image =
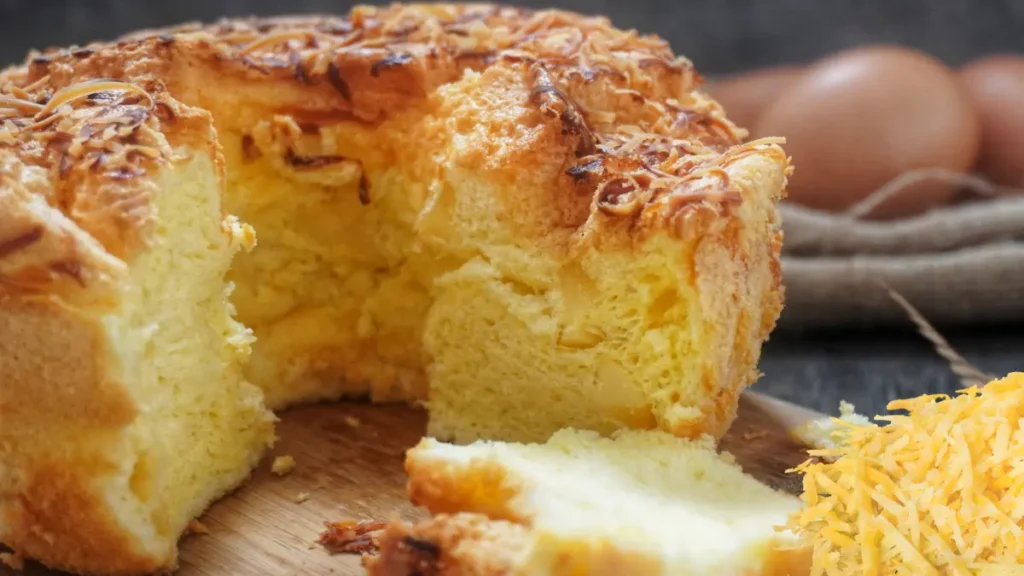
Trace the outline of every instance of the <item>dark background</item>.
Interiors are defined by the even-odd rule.
[[[721,75],[765,65],[805,62],[836,50],[866,43],[895,43],[921,48],[953,65],[993,52],[1024,53],[1024,0],[629,0],[519,0],[519,4],[532,7],[553,6],[610,16],[616,25],[661,35],[670,41],[677,52],[688,56],[704,75]],[[930,392],[951,392],[960,385],[942,360],[912,331],[888,328],[873,331],[790,334],[776,333],[768,344],[762,364],[765,375],[756,389],[834,414],[840,399],[848,399],[865,413],[880,413],[890,399]],[[291,13],[344,13],[352,3],[332,0],[152,0],[0,0],[0,65],[20,61],[29,49],[111,38],[135,29],[230,16]],[[953,344],[981,369],[999,375],[1024,367],[1018,360],[1024,350],[1024,330],[1011,326],[979,328],[964,326],[942,328]]]
[[[1020,0],[520,0],[509,0],[523,6],[540,7],[554,6],[610,17],[617,26],[658,34],[669,40],[677,51],[689,57],[706,74],[722,74],[758,66],[811,60],[830,51],[869,42],[898,43],[918,47],[954,65],[984,53],[1024,50],[1024,3]],[[113,37],[134,29],[222,17],[290,13],[343,13],[354,3],[341,0],[0,0],[0,62],[18,61],[29,48],[85,42]]]

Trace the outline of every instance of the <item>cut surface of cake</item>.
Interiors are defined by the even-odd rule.
[[[348,16],[233,20],[141,32],[114,42],[44,52],[0,73],[0,539],[28,558],[81,572],[133,573],[174,566],[176,536],[208,503],[242,481],[273,437],[271,411],[314,400],[356,397],[426,404],[430,435],[462,443],[481,438],[541,441],[565,426],[608,433],[621,428],[659,428],[682,437],[723,434],[735,416],[738,394],[755,379],[759,353],[781,309],[777,204],[790,168],[777,139],[746,142],[718,104],[701,93],[695,68],[660,39],[615,29],[605,18],[484,5],[417,4],[354,8]]]
[[[608,439],[590,431],[562,430],[544,444],[520,444],[482,441],[467,445],[453,445],[425,439],[407,454],[410,499],[436,516],[416,526],[393,523],[382,538],[382,553],[369,570],[377,576],[406,576],[418,573],[454,574],[563,575],[587,574],[704,575],[807,574],[810,566],[809,549],[792,534],[779,529],[800,506],[798,498],[775,491],[745,473],[728,455],[718,453],[710,437],[693,440],[682,439],[660,431],[619,431]],[[421,572],[423,562],[433,567]]]
[[[273,417],[263,406],[260,390],[242,376],[252,334],[233,319],[224,277],[234,254],[251,241],[251,231],[221,213],[222,168],[208,114],[186,109],[164,96],[118,82],[83,82],[52,90],[49,113],[24,104],[48,89],[44,81],[24,89],[30,98],[0,104],[23,106],[48,119],[26,128],[26,118],[7,119],[0,129],[0,363],[0,540],[25,556],[77,572],[147,573],[173,564],[178,536],[211,502],[243,481],[273,438]],[[176,115],[173,129],[162,124],[155,111]]]
[[[835,447],[809,452],[814,458],[798,468],[804,477],[803,506],[788,525],[814,545],[814,574],[833,576],[874,574],[1010,574],[1024,564],[1024,421],[1024,373],[1014,373],[981,387],[971,387],[953,396],[929,395],[890,402],[888,410],[907,412],[875,417],[886,425],[840,421],[835,425],[846,429]]]

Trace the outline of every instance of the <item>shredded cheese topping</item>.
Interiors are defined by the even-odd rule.
[[[40,166],[54,166],[57,178],[67,179],[91,173],[120,180],[143,174],[147,165],[164,157],[163,145],[152,130],[143,126],[149,123],[153,128],[157,102],[154,95],[139,85],[118,80],[92,79],[56,87],[47,75],[25,86],[0,81],[0,147],[16,147],[24,162]]]
[[[25,112],[35,114],[42,110],[44,106],[19,97],[9,96],[0,94],[0,107],[15,113],[20,112]]]
[[[581,16],[558,10],[535,11],[509,7],[481,5],[423,7],[397,4],[386,7],[356,7],[345,19],[226,21],[214,26],[190,28],[177,32],[174,38],[208,41],[228,56],[265,71],[282,70],[290,77],[308,83],[327,80],[350,105],[357,96],[346,79],[342,64],[370,60],[371,76],[426,60],[430,69],[450,58],[448,65],[479,70],[498,62],[525,70],[531,86],[530,101],[546,115],[562,119],[565,131],[579,139],[575,164],[570,170],[577,182],[595,192],[610,191],[612,199],[599,199],[602,214],[634,217],[650,205],[671,210],[707,202],[716,207],[737,205],[742,199],[720,169],[749,153],[780,155],[788,167],[788,160],[773,140],[741,148],[746,132],[732,124],[718,104],[695,90],[701,81],[688,59],[675,56],[664,39],[615,29],[607,19]],[[415,81],[434,82],[432,75]]]
[[[907,415],[878,416],[875,420],[888,421],[888,425],[861,425],[836,419],[836,425],[848,429],[844,445],[834,449],[810,451],[811,456],[835,460],[828,463],[811,459],[794,470],[803,474],[803,509],[792,517],[788,527],[814,541],[813,575],[952,574],[960,575],[1012,573],[1014,567],[1024,565],[1024,373],[1014,373],[983,386],[962,390],[954,397],[933,394],[889,403],[888,410],[907,410]]]
[[[135,92],[146,98],[149,103],[148,108],[152,109],[154,102],[149,93],[137,85],[125,82],[109,80],[96,80],[92,81],[86,81],[70,85],[60,89],[53,96],[37,113],[37,118],[52,112],[62,105],[87,96],[107,91],[124,91]]]
[[[258,38],[252,41],[247,45],[239,50],[239,55],[244,55],[249,54],[266,47],[295,40],[309,41],[312,38],[316,38],[319,36],[314,31],[306,30],[285,30]]]
[[[347,17],[225,20],[211,25],[191,24],[171,29],[144,31],[121,40],[212,51],[218,61],[229,61],[290,82],[331,85],[338,93],[338,110],[376,118],[388,111],[359,92],[365,80],[356,68],[366,68],[371,77],[395,74],[393,82],[418,84],[404,92],[426,94],[469,69],[479,72],[494,64],[522,72],[528,88],[528,103],[546,118],[558,120],[563,135],[575,141],[575,159],[566,171],[580,192],[596,195],[599,209],[593,217],[649,217],[683,222],[694,211],[727,213],[743,202],[740,186],[730,183],[724,168],[749,154],[770,155],[789,173],[789,160],[774,139],[745,144],[747,133],[730,122],[719,104],[697,89],[703,81],[687,58],[675,55],[664,38],[615,28],[608,19],[558,10],[533,10],[493,5],[397,5],[354,7]],[[82,66],[86,59],[118,48],[97,43],[85,49],[52,52],[32,58],[23,74],[0,76],[0,145],[27,144],[31,141],[76,139],[69,148],[32,161],[38,165],[57,164],[63,177],[74,167],[95,167],[95,161],[82,151],[82,115],[93,115],[86,131],[97,144],[119,139],[118,127],[98,124],[136,125],[157,111],[161,89],[98,79],[67,86],[37,75]],[[102,170],[122,180],[139,172],[133,165],[124,170]],[[104,161],[124,159],[105,150]],[[128,105],[131,115],[119,114]]]

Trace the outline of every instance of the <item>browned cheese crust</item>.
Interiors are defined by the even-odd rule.
[[[732,220],[744,198],[728,189],[726,167],[752,154],[768,155],[785,168],[789,163],[776,142],[742,143],[745,133],[726,119],[720,106],[695,89],[700,80],[689,60],[674,56],[664,40],[613,28],[608,20],[560,11],[435,4],[353,9],[348,17],[237,20],[138,33],[115,42],[32,54],[25,64],[0,72],[0,454],[8,465],[20,466],[18,487],[0,485],[0,521],[7,543],[26,555],[82,571],[136,573],[158,568],[163,561],[133,547],[91,485],[92,479],[119,464],[108,457],[108,447],[138,414],[120,374],[110,373],[108,348],[95,317],[112,305],[132,259],[144,249],[155,224],[153,174],[176,160],[171,149],[184,143],[220,158],[208,108],[242,128],[277,113],[289,114],[303,126],[348,121],[380,126],[400,136],[402,127],[390,122],[408,109],[440,106],[435,91],[470,70],[481,72],[493,88],[492,110],[528,110],[515,120],[522,130],[509,134],[508,125],[483,125],[460,161],[511,184],[525,178],[550,179],[541,196],[503,198],[516,214],[523,243],[547,244],[567,254],[603,243],[629,247],[655,231],[697,237],[714,224]],[[736,362],[752,366],[750,343],[767,338],[782,305],[778,256],[781,235],[777,231],[770,253],[773,285],[757,316],[738,329],[747,331]],[[446,146],[421,126],[408,147],[388,161],[432,169],[422,150]],[[722,432],[732,420],[737,389],[727,387],[711,401],[709,432]],[[489,116],[464,109],[452,122],[473,123]],[[319,160],[295,155],[288,158],[297,165]]]
[[[718,103],[696,90],[701,80],[689,60],[674,55],[665,40],[613,28],[607,19],[554,10],[534,12],[517,8],[436,4],[354,9],[348,18],[319,17],[239,20],[136,33],[115,44],[41,53],[3,76],[9,95],[13,86],[42,85],[46,88],[23,100],[45,100],[56,88],[95,78],[118,78],[161,92],[165,89],[189,104],[234,107],[237,113],[223,115],[240,124],[275,113],[285,113],[313,125],[345,120],[379,124],[407,109],[424,104],[438,87],[458,79],[466,69],[489,72],[493,81],[496,105],[516,103],[524,90],[533,109],[525,128],[552,132],[549,139],[530,138],[532,149],[522,149],[499,135],[528,141],[521,135],[489,134],[495,138],[479,141],[475,159],[482,168],[500,168],[512,179],[531,166],[548,166],[556,159],[563,168],[547,199],[508,199],[553,204],[565,225],[624,227],[637,236],[656,228],[699,234],[701,218],[724,218],[743,199],[729,191],[725,167],[753,153],[774,155],[782,165],[788,164],[783,152],[770,139],[744,144],[745,131],[730,123]],[[100,235],[126,217],[97,197],[93,202],[107,210],[87,231]],[[31,123],[37,108],[22,100],[7,108],[8,124]],[[139,217],[120,227],[137,234],[146,219]],[[60,158],[50,154],[42,163],[51,168]],[[580,229],[574,237],[598,240]],[[136,213],[145,215],[144,193]],[[13,147],[14,154],[25,155],[24,148]],[[94,100],[93,106],[112,108]]]

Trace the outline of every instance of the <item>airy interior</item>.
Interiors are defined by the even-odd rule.
[[[129,432],[137,448],[127,487],[139,501],[158,538],[174,540],[211,501],[237,486],[248,474],[273,438],[273,417],[263,406],[259,389],[246,381],[242,373],[253,335],[234,320],[223,280],[234,252],[241,248],[246,231],[238,227],[227,237],[222,226],[219,184],[212,159],[204,152],[181,150],[192,158],[162,172],[155,202],[160,217],[151,247],[131,263],[132,288],[119,315],[107,318],[108,327],[127,362],[131,388],[144,416],[136,419]]]
[[[796,498],[775,491],[745,473],[728,457],[717,453],[711,440],[687,441],[664,433],[625,431],[604,439],[591,432],[565,430],[555,434],[547,444],[477,443],[465,446],[435,443],[413,453],[413,478],[420,470],[444,470],[457,485],[477,487],[471,490],[445,492],[446,503],[426,502],[433,513],[462,511],[484,513],[494,519],[514,521],[530,527],[536,538],[530,560],[539,573],[558,562],[579,562],[571,567],[584,574],[594,569],[586,563],[600,559],[601,550],[627,550],[646,558],[661,559],[658,574],[718,574],[759,573],[772,550],[784,550],[797,542],[793,534],[776,531],[801,504]],[[590,550],[567,559],[565,550]],[[559,563],[564,573],[577,573]]]
[[[591,252],[572,265],[559,268],[556,254],[519,246],[506,232],[485,229],[502,207],[479,206],[511,191],[496,191],[486,177],[446,165],[447,181],[416,173],[418,162],[395,162],[396,148],[407,144],[387,139],[386,132],[352,123],[311,129],[281,117],[260,122],[247,131],[220,130],[228,171],[228,211],[255,228],[259,246],[237,257],[228,276],[237,287],[232,297],[240,320],[257,335],[247,376],[265,391],[269,406],[275,409],[305,401],[367,395],[376,400],[427,401],[429,380],[430,434],[459,441],[487,438],[542,440],[562,426],[575,425],[609,432],[621,427],[652,428],[658,424],[650,400],[668,407],[705,394],[698,386],[683,395],[679,385],[700,380],[692,361],[706,326],[686,320],[700,317],[699,300],[688,288],[686,250],[653,242],[645,252]],[[700,419],[701,411],[674,407],[671,417]]]
[[[264,390],[269,406],[278,410],[295,402],[371,395],[375,400],[424,399],[426,393],[421,338],[424,319],[430,305],[430,283],[436,273],[428,259],[415,259],[412,226],[415,214],[396,170],[366,173],[360,160],[370,163],[373,157],[387,152],[373,146],[371,137],[360,142],[357,135],[340,138],[319,128],[305,135],[290,117],[261,121],[246,132],[224,129],[219,133],[228,170],[227,210],[255,228],[259,244],[252,253],[238,255],[228,278],[238,286],[232,298],[240,320],[258,335],[247,376]]]

